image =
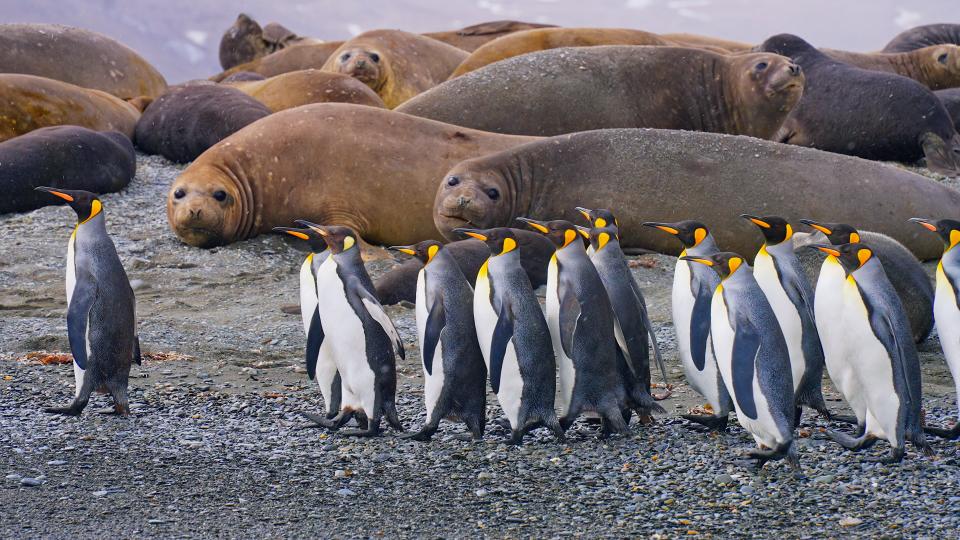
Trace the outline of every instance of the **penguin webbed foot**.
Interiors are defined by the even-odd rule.
[[[78,416],[82,413],[82,408],[76,407],[72,405],[65,407],[52,407],[44,408],[42,412],[49,414],[56,414],[66,416]]]
[[[704,427],[708,428],[709,431],[726,432],[729,418],[728,416],[700,415],[688,414],[684,414],[680,416],[689,421]]]
[[[338,432],[343,436],[347,437],[370,438],[379,436],[381,433],[379,422],[370,422],[370,423],[367,429],[345,429]]]
[[[419,431],[400,434],[398,438],[406,440],[408,439],[420,442],[429,442],[437,431],[437,427],[427,425],[420,429]]]
[[[835,442],[848,450],[857,452],[871,447],[877,442],[876,438],[868,434],[863,434],[856,438],[850,436],[841,432],[831,430],[827,430],[828,437]]]
[[[805,479],[799,464],[799,458],[795,447],[792,440],[785,444],[773,449],[752,449],[747,452],[747,456],[755,461],[755,470],[758,474],[767,462],[781,459],[785,460],[793,472],[793,476],[797,479]]]
[[[957,422],[951,429],[928,426],[924,427],[924,432],[937,437],[949,440],[954,440],[960,438],[960,422]]]

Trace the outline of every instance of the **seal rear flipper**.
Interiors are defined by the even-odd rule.
[[[82,277],[78,276],[69,305],[67,313],[68,338],[75,363],[82,369],[87,370],[87,345],[86,340],[89,314],[95,300],[98,288],[94,276],[85,272]]]
[[[425,327],[423,350],[422,351],[422,359],[425,371],[432,376],[433,362],[437,346],[441,338],[441,334],[446,324],[446,318],[443,304],[442,291],[438,289],[435,295],[434,302],[428,315]]]
[[[734,391],[735,395],[733,396],[744,415],[754,420],[758,418],[757,408],[753,391],[753,383],[757,357],[760,351],[761,337],[759,333],[750,321],[745,318],[740,318],[737,323],[732,352],[732,374]]]
[[[502,301],[498,315],[498,319],[493,333],[490,351],[490,371],[489,375],[492,389],[495,394],[499,393],[500,381],[502,371],[503,363],[507,348],[514,334],[514,322],[512,310],[508,301]],[[520,437],[522,440],[522,433]]]
[[[312,316],[307,337],[307,342],[305,355],[307,373],[310,380],[314,380],[316,376],[316,367],[320,350],[325,336],[321,323],[319,315],[319,311],[315,309]]]
[[[952,177],[960,176],[960,135],[955,134],[950,141],[946,141],[938,135],[931,132],[922,135],[921,144],[928,168],[937,173]]]

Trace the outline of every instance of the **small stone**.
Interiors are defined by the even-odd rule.
[[[475,491],[475,495],[478,497],[484,497],[488,494],[488,490],[482,488]]]
[[[15,473],[11,473],[11,474],[6,475],[5,479],[18,481],[22,479],[21,475]]]
[[[138,279],[130,280],[130,287],[135,291],[147,289],[151,287],[148,283],[143,280]]]
[[[734,480],[731,475],[725,473],[716,476],[714,480],[717,484],[723,485],[730,484],[734,482]]]
[[[343,488],[336,491],[337,494],[344,497],[353,496],[355,495],[355,492],[347,488]]]
[[[347,478],[349,475],[349,471],[339,469],[335,471],[335,478],[340,478],[338,479]]]
[[[477,477],[480,481],[488,480],[492,478],[491,474],[487,472],[480,472]]]
[[[165,523],[165,520],[161,519],[150,519],[146,522],[149,524],[161,524]]]
[[[61,460],[51,460],[53,461],[48,461],[46,464],[50,466],[59,466],[64,465],[68,462],[67,461]]]
[[[94,492],[91,494],[95,497],[104,497],[108,495],[110,493],[106,490],[99,490]]]
[[[825,475],[814,478],[814,483],[823,484],[827,484],[832,483],[835,479],[835,475]]]
[[[854,527],[859,525],[863,523],[863,520],[855,517],[845,517],[840,520],[839,525],[842,527]]]
[[[21,486],[28,487],[37,487],[43,484],[43,479],[39,477],[35,478],[25,477],[20,480]]]

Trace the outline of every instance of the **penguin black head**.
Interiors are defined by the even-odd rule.
[[[848,243],[839,245],[812,244],[807,247],[817,249],[836,258],[844,269],[847,275],[848,275],[860,268],[873,258],[873,250],[865,244],[861,243]]]
[[[413,245],[405,246],[392,246],[387,249],[398,251],[414,256],[418,259],[425,265],[429,263],[443,247],[441,243],[435,240],[426,240]]]
[[[503,227],[483,230],[460,228],[455,229],[452,231],[463,235],[473,237],[486,243],[494,256],[501,255],[514,251],[517,247],[518,243],[515,235],[510,228]]]
[[[328,247],[326,242],[322,236],[314,230],[310,228],[300,228],[274,227],[273,232],[284,233],[300,240],[306,241],[313,253],[320,253],[325,251]]]
[[[559,249],[567,246],[582,236],[576,226],[569,222],[564,220],[542,221],[533,220],[528,218],[518,217],[517,220],[527,224],[533,229],[545,235]]]
[[[581,207],[576,207],[576,210],[582,214],[589,222],[591,227],[602,228],[611,225],[618,227],[620,226],[618,220],[610,210],[604,209],[598,209],[592,210]]]
[[[586,232],[588,236],[591,245],[596,252],[598,252],[608,245],[609,242],[613,240],[619,241],[619,231],[617,227],[612,225],[609,225],[605,227],[597,227],[587,230],[577,227],[582,233]]]
[[[698,245],[709,235],[709,231],[703,223],[692,220],[686,220],[681,222],[671,223],[649,222],[642,223],[645,226],[655,228],[673,235],[677,237],[687,249]]]
[[[711,255],[701,257],[693,256],[686,256],[680,257],[681,260],[692,261],[709,266],[715,270],[722,279],[726,279],[734,274],[741,268],[746,265],[745,259],[737,253],[729,252],[719,252]]]
[[[35,190],[49,193],[66,201],[69,205],[77,214],[79,223],[83,223],[91,219],[102,211],[102,204],[97,195],[88,191],[78,190],[66,190],[41,186],[35,188]]]
[[[742,213],[741,217],[750,221],[759,228],[763,234],[768,245],[776,245],[788,240],[792,237],[793,233],[792,226],[783,218],[776,216],[766,216],[760,217]]]
[[[951,249],[960,242],[960,221],[949,219],[942,219],[938,220],[917,218],[911,218],[910,221],[919,224],[930,231],[938,234],[944,243],[946,250]]]
[[[819,222],[807,219],[801,219],[800,222],[809,226],[823,233],[829,240],[832,245],[839,245],[849,243],[856,243],[860,242],[860,235],[856,228],[846,224]]]
[[[297,224],[307,227],[319,234],[324,240],[333,254],[337,254],[345,252],[349,250],[358,244],[358,237],[354,231],[348,227],[342,226],[324,226],[316,224],[303,220],[296,220]]]

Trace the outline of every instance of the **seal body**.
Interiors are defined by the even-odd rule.
[[[835,60],[864,69],[898,74],[915,80],[933,90],[960,87],[960,45],[936,45],[911,51],[896,53],[860,53],[827,49],[821,49],[825,54]]]
[[[183,163],[191,161],[215,144],[249,124],[269,115],[271,111],[262,103],[240,91],[230,87],[208,84],[174,86],[146,108],[136,127],[135,142],[138,148],[149,154],[159,154],[175,162]]]
[[[40,128],[63,125],[75,125],[97,131],[117,131],[132,139],[135,126],[140,116],[139,111],[131,105],[105,92],[84,88],[52,79],[30,75],[3,73],[0,77],[0,142]]]
[[[230,85],[267,106],[270,111],[275,112],[308,104],[330,102],[345,102],[382,108],[386,107],[377,94],[364,84],[349,76],[325,72],[313,69],[290,72],[275,76],[265,80],[234,82]]]
[[[140,96],[157,97],[166,89],[167,83],[159,72],[136,52],[116,41],[98,33],[78,28],[53,24],[0,24],[0,73],[18,73],[48,78],[90,89],[96,89],[123,99],[128,99]]]
[[[465,27],[458,30],[450,31],[425,33],[424,36],[443,42],[465,51],[470,52],[474,51],[488,42],[513,33],[531,29],[552,27],[553,25],[542,24],[508,20],[499,20],[481,23]]]
[[[686,33],[667,33],[660,36],[663,38],[684,46],[704,48],[710,50],[718,49],[728,51],[733,53],[749,51],[753,46],[748,43],[709,36]]]
[[[0,192],[5,193],[0,203],[0,214],[27,211],[47,205],[50,196],[35,192],[34,188],[43,183],[55,188],[79,188],[96,193],[116,192],[126,187],[134,177],[136,166],[136,158],[133,146],[126,136],[118,132],[98,132],[75,126],[58,126],[38,129],[0,144]]]
[[[367,106],[328,103],[309,105],[277,113],[250,125],[217,144],[188,166],[172,185],[168,198],[168,218],[172,229],[186,244],[207,247],[249,238],[301,217],[318,222],[346,224],[371,243],[407,244],[438,236],[430,211],[440,177],[460,160],[503,149],[532,139],[495,135],[429,121]],[[403,207],[383,202],[403,199]],[[315,151],[302,152],[307,145]]]
[[[293,71],[322,68],[332,53],[342,45],[342,41],[310,43],[282,49],[273,53],[232,67],[210,78],[214,81],[221,82],[233,75],[245,72],[255,73],[268,78]]]
[[[950,89],[940,90],[935,93],[938,98],[944,106],[951,118],[956,128],[960,130],[960,88],[952,88]]]
[[[350,75],[367,85],[379,95],[387,107],[391,109],[447,79],[453,71],[467,56],[465,52],[457,48],[426,37],[397,30],[374,30],[362,34],[342,44],[330,57],[324,65],[323,70]]]
[[[504,60],[449,81],[405,103],[398,111],[454,124],[494,132],[545,136],[604,128],[643,127],[705,131],[749,135],[761,138],[772,138],[802,93],[804,76],[787,58],[769,54],[723,55],[691,48],[663,47],[602,46],[546,50]]]
[[[237,65],[252,61],[285,48],[314,41],[300,36],[288,29],[277,23],[268,23],[265,27],[261,27],[258,23],[247,14],[241,13],[231,27],[227,29],[221,39],[219,46],[219,60],[223,69],[229,69]]]
[[[928,168],[950,175],[960,175],[960,139],[945,109],[933,93],[921,84],[905,77],[857,68],[830,58],[797,36],[782,34],[767,39],[759,49],[788,56],[803,68],[808,81],[802,97],[773,140],[871,159],[914,162],[925,156]]]
[[[941,44],[951,44],[960,45],[960,24],[932,24],[914,27],[904,31],[897,35],[884,47],[883,52],[900,52],[909,51],[929,46]]]
[[[762,199],[771,214],[840,220],[892,236],[920,258],[938,257],[943,250],[938,241],[920,228],[900,226],[919,208],[948,215],[960,205],[960,193],[930,179],[894,167],[845,156],[750,138],[682,131],[646,130],[601,130],[552,138],[462,162],[447,172],[445,179],[458,178],[454,186],[445,181],[437,189],[433,215],[439,232],[453,237],[452,230],[469,222],[478,227],[508,226],[517,217],[578,219],[574,207],[602,208],[615,198],[625,211],[618,215],[621,245],[625,248],[642,248],[674,255],[681,250],[670,236],[641,225],[649,218],[700,215],[719,245],[745,252],[756,252],[762,243],[743,220],[725,209],[750,207]],[[782,185],[790,185],[791,197],[783,197]],[[846,203],[856,197],[857,205]]]

